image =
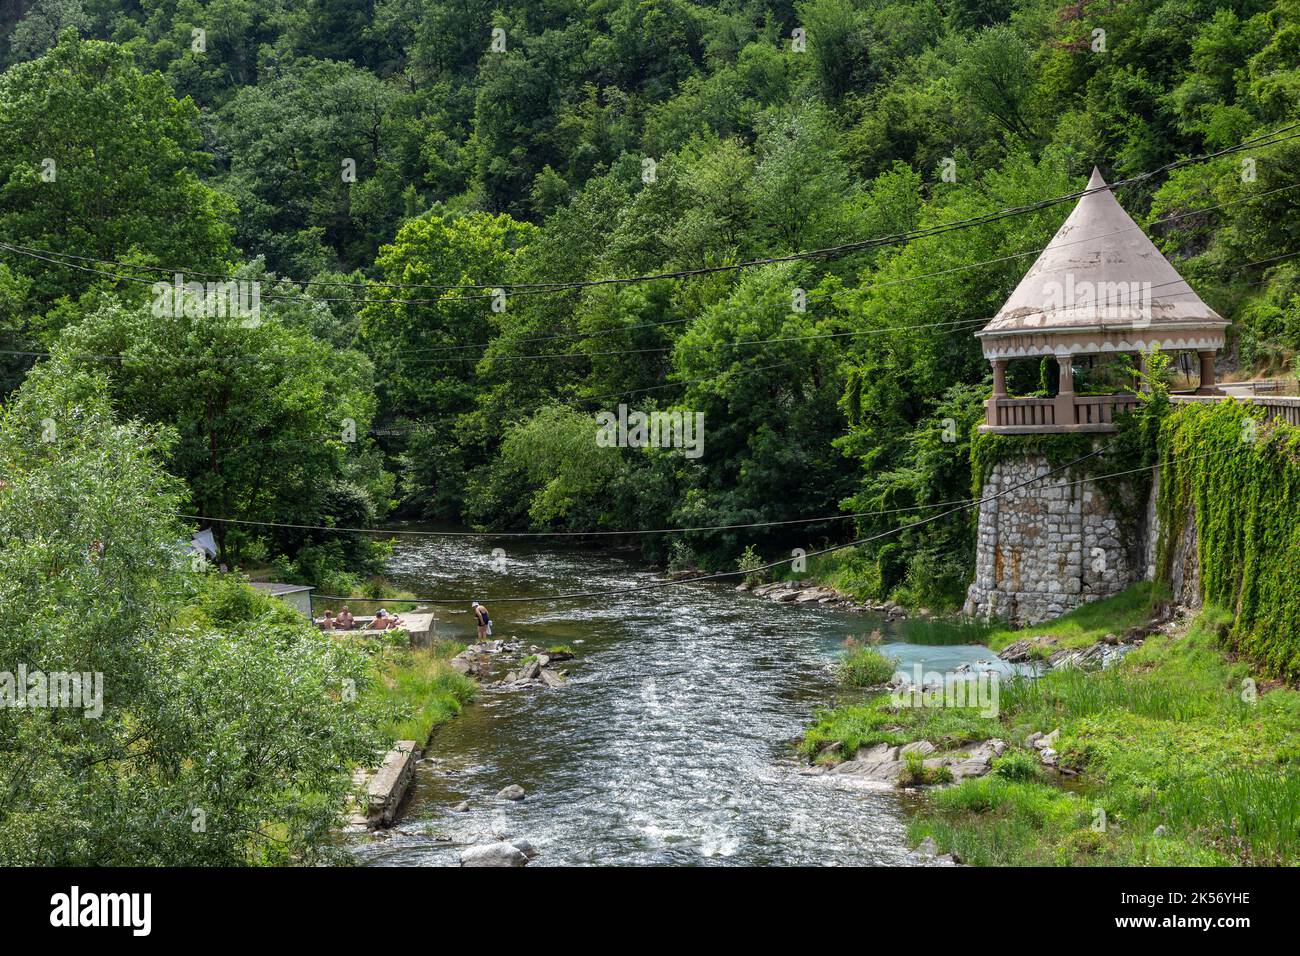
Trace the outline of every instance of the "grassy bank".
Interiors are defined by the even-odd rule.
[[[477,686],[473,680],[455,671],[447,661],[464,647],[454,642],[437,642],[430,648],[422,649],[382,646],[376,652],[373,659],[376,678],[367,693],[383,715],[382,727],[392,740],[413,740],[423,746],[436,726],[457,715],[474,696]]]
[[[1015,778],[995,774],[934,794],[933,809],[912,821],[911,839],[929,837],[971,864],[1259,865],[1300,863],[1300,692],[1280,687],[1251,694],[1251,668],[1224,652],[1220,641],[1230,616],[1213,611],[1203,614],[1183,636],[1154,636],[1113,669],[1087,674],[1069,670],[1013,686],[1003,693],[1001,723],[1005,738],[1022,742],[1029,731],[1060,729],[1060,763],[1081,771],[1077,786],[1063,790],[1039,768]]]
[[[1081,606],[1050,622],[1021,629],[995,626],[984,633],[979,640],[997,651],[1019,640],[1041,636],[1052,639],[1032,653],[1045,655],[1053,650],[1091,646],[1110,634],[1121,635],[1127,630],[1145,624],[1151,618],[1153,601],[1165,596],[1157,592],[1151,582],[1142,582],[1112,597]]]
[[[1247,865],[1300,863],[1300,693],[1286,687],[1252,683],[1252,668],[1223,648],[1231,616],[1211,609],[1175,635],[1155,634],[1117,665],[1104,671],[1060,670],[1038,679],[1002,683],[998,716],[985,718],[972,708],[891,709],[887,695],[820,714],[800,745],[808,756],[825,761],[845,760],[858,748],[882,741],[896,745],[926,738],[945,751],[965,742],[1000,737],[1011,745],[989,775],[932,792],[928,807],[912,820],[909,836],[913,843],[932,836],[940,848],[973,865]],[[1109,615],[1104,629],[1085,615],[1002,635],[1001,643],[1056,631],[1070,644],[1120,630],[1124,623]],[[1065,777],[1041,766],[1037,754],[1026,746],[1028,734],[1058,730],[1059,764],[1079,774]],[[1137,595],[1124,595],[1115,606],[1141,606]]]

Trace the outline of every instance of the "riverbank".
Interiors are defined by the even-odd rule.
[[[359,638],[370,660],[371,679],[360,697],[361,711],[376,723],[384,739],[392,741],[391,748],[381,752],[376,766],[358,766],[354,771],[354,802],[348,825],[356,829],[383,828],[394,824],[412,780],[415,762],[421,758],[435,728],[459,715],[464,705],[473,699],[479,685],[454,665],[464,646],[451,641],[436,641],[426,646],[411,646],[406,631],[398,630]]]
[[[971,865],[1270,865],[1300,861],[1300,692],[1253,678],[1251,666],[1222,647],[1230,617],[1214,610],[1152,627],[1141,593],[1125,593],[1041,626],[989,635],[994,646],[1034,649],[1033,657],[1098,645],[1135,627],[1146,629],[1141,645],[1103,671],[1064,665],[1037,678],[1003,682],[994,715],[967,707],[897,707],[886,693],[821,713],[800,742],[801,753],[827,770],[872,754],[870,748],[924,745],[928,763],[998,740],[1002,752],[987,755],[985,771],[936,790],[908,826],[912,845],[931,840],[937,849]]]
[[[394,740],[414,740],[423,748],[436,727],[458,715],[464,706],[473,699],[477,690],[476,682],[453,667],[451,660],[464,649],[464,645],[451,641],[434,641],[429,648],[413,648],[388,645],[381,646],[372,657],[375,678],[367,694],[369,701],[385,715],[382,725],[384,732]]]

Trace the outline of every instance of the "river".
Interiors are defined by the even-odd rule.
[[[493,603],[492,597],[616,589],[651,582],[656,576],[631,554],[512,539],[405,539],[391,560],[392,580],[422,596],[464,597],[464,607],[439,607],[439,636],[473,642],[469,600],[482,599],[494,617],[494,637],[547,647],[568,643],[577,652],[567,685],[557,689],[500,692],[487,684],[459,717],[436,730],[395,833],[386,838],[358,837],[353,851],[359,862],[372,865],[456,865],[461,848],[505,836],[529,839],[540,853],[531,865],[836,864],[911,864],[905,841],[907,795],[798,775],[789,747],[816,710],[852,692],[836,686],[832,669],[844,638],[880,629],[906,670],[916,663],[941,671],[991,656],[985,647],[907,644],[879,615],[773,602],[735,591],[736,580],[691,584],[555,605]],[[521,802],[497,801],[494,794],[511,783],[523,786],[528,796]],[[469,813],[452,811],[461,800],[470,802]]]

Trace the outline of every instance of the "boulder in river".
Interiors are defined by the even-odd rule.
[[[564,685],[566,682],[565,678],[550,669],[541,669],[540,675],[544,683],[549,687],[556,688]]]
[[[508,842],[522,852],[530,860],[537,856],[538,852],[529,840],[523,839],[511,839]]]
[[[515,784],[511,784],[499,791],[497,795],[498,799],[517,801],[525,799],[525,790],[520,786]]]
[[[510,843],[502,841],[493,843],[471,846],[460,853],[460,866],[465,867],[521,867],[527,865],[528,857],[524,851]]]

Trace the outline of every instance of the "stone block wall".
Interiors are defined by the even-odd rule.
[[[975,579],[968,590],[965,613],[983,618],[999,618],[1021,626],[1052,619],[1080,605],[1114,594],[1145,578],[1147,527],[1123,528],[1104,493],[1090,480],[1072,477],[1067,470],[1050,476],[1053,467],[1041,454],[1010,458],[995,464],[982,492],[985,500],[980,507]]]

